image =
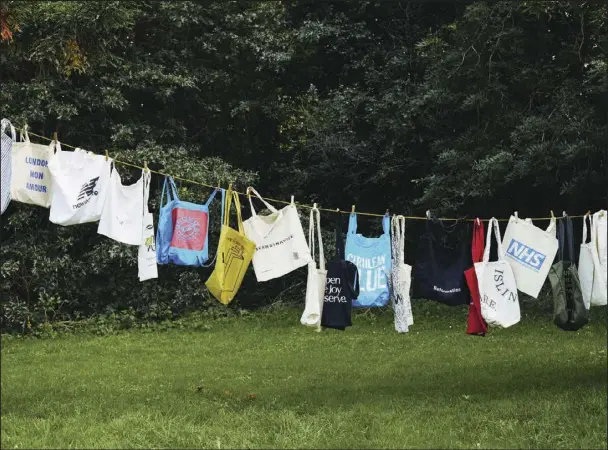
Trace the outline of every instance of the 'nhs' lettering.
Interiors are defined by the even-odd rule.
[[[539,271],[547,256],[533,249],[514,239],[512,239],[507,250],[507,255],[522,264],[534,270]]]

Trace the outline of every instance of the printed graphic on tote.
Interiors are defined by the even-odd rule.
[[[222,261],[224,264],[224,272],[225,282],[231,278],[233,282],[232,286],[225,285],[223,291],[226,292],[233,292],[237,287],[237,282],[240,278],[240,276],[227,277],[229,273],[240,274],[243,268],[244,262],[244,247],[233,242],[233,244],[227,253],[222,253]]]
[[[208,218],[208,214],[203,211],[188,210],[180,208],[175,208],[172,212],[172,216],[174,229],[171,244],[172,247],[190,250],[199,251],[203,250],[205,243],[205,238],[207,234]]]
[[[144,244],[147,248],[146,252],[154,252],[156,251],[155,246],[154,234],[149,235],[151,236],[146,237]],[[150,224],[149,223],[146,227],[147,230],[152,230],[154,225]]]
[[[341,278],[336,277],[334,278],[327,278],[325,291],[324,302],[333,303],[347,303],[346,297],[342,291],[343,289],[341,285]]]
[[[514,239],[512,239],[507,250],[507,254],[510,258],[531,269],[538,272],[546,259],[546,255],[537,251]]]
[[[77,204],[73,205],[73,209],[78,209],[90,202],[92,195],[98,196],[98,191],[94,190],[100,177],[95,177],[86,183],[82,186],[77,199]]]
[[[29,173],[29,177],[31,180],[35,180],[41,183],[44,182],[44,172],[38,170],[48,170],[48,161],[42,159],[30,157],[25,157],[25,162],[30,165],[43,168],[44,169],[31,169]],[[26,189],[37,192],[47,193],[47,186],[40,184],[30,182],[26,182]]]

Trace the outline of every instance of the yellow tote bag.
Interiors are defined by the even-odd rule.
[[[214,270],[206,282],[206,286],[213,296],[224,305],[233,300],[240,286],[255,251],[255,244],[246,237],[243,229],[239,196],[229,188],[226,196],[224,214],[218,247],[218,254]],[[237,214],[238,231],[229,227],[230,208],[233,199]]]

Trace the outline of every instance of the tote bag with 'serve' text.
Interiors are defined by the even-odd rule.
[[[360,292],[358,298],[353,301],[353,307],[381,307],[387,305],[390,297],[389,290],[389,279],[392,267],[391,258],[390,219],[386,214],[382,219],[383,234],[376,238],[369,238],[357,233],[357,213],[350,213],[345,250],[345,259],[354,263],[357,267],[359,275]]]
[[[240,287],[246,272],[249,266],[255,250],[255,244],[245,236],[241,215],[241,207],[238,194],[229,188],[226,195],[223,217],[223,224],[221,229],[215,268],[206,283],[208,290],[219,302],[225,305],[233,300]],[[237,215],[237,230],[230,227],[229,222],[231,203],[233,199]]]
[[[16,139],[16,133],[14,127],[8,119],[2,119],[0,127],[1,143],[1,149],[0,174],[1,178],[0,197],[1,204],[0,209],[0,214],[4,213],[10,202],[11,196],[11,184],[12,162],[12,146]],[[10,135],[6,133],[10,131]]]
[[[56,146],[60,146],[59,142],[54,141],[47,145],[37,144],[31,143],[28,134],[26,125],[22,139],[25,138],[23,142],[13,142],[12,148],[11,198],[16,201],[41,206],[47,208],[51,206],[51,196],[52,182],[48,164],[54,154]]]
[[[247,190],[252,216],[243,223],[244,228],[247,238],[255,243],[256,249],[252,260],[256,277],[259,282],[266,281],[283,276],[295,270],[308,264],[312,259],[304,234],[296,206],[293,202],[279,211],[263,199],[253,187],[248,187]],[[251,192],[260,199],[271,213],[263,216],[256,213],[251,198]]]
[[[503,240],[503,250],[515,276],[518,290],[531,296],[537,298],[546,279],[558,249],[558,244],[555,234],[555,221],[553,220],[546,231],[537,227],[530,221],[519,219],[516,212],[510,219]]]
[[[512,326],[520,321],[520,308],[516,283],[510,264],[504,258],[498,221],[492,217],[488,226],[483,261],[474,264],[478,283],[481,302],[481,310],[483,318],[488,325],[505,328]],[[498,260],[489,262],[492,231],[493,229],[498,246]]]

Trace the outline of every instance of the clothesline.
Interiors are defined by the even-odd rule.
[[[168,176],[174,179],[193,184],[214,189],[219,187],[214,186],[177,176],[172,175],[157,171],[152,170],[146,167],[142,167],[132,163],[113,159],[115,163],[142,170],[147,170],[152,173],[162,176]],[[332,209],[317,207],[318,210],[334,213],[347,214],[352,213],[348,211],[343,211],[338,208]],[[465,218],[439,218],[439,220],[446,221],[467,221],[472,222],[477,219]],[[357,215],[376,217],[384,217],[385,214],[370,213],[355,211]],[[51,142],[55,140],[32,132],[27,129],[28,134]],[[265,197],[263,197],[264,200],[284,204],[289,204],[292,202]],[[402,216],[407,220],[428,220],[426,216],[422,217],[418,216]],[[315,206],[295,202],[297,207],[312,209]],[[537,217],[530,220],[551,220],[553,217]],[[250,194],[239,192],[234,190],[232,191],[243,197],[248,197]],[[61,142],[62,146],[76,149],[77,147]],[[568,217],[572,218],[582,218],[587,215],[576,215]],[[479,219],[484,222],[489,222],[491,219]],[[507,221],[510,219],[496,219],[499,221]],[[20,128],[20,132],[23,134],[24,130]]]

